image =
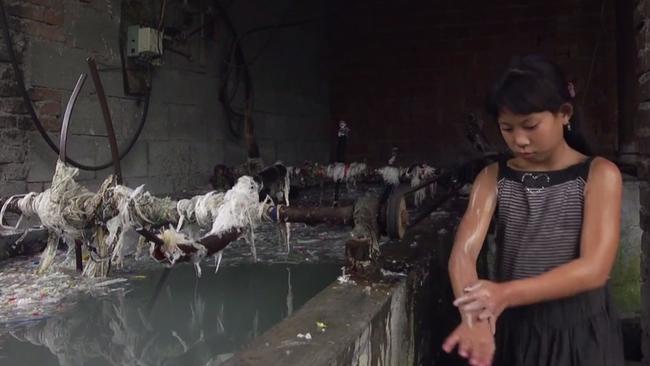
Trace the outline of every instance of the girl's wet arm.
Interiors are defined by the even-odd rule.
[[[525,305],[569,296],[603,286],[606,282],[616,257],[619,244],[621,206],[622,194],[622,180],[620,172],[614,164],[604,159],[597,158],[593,162],[586,187],[585,196],[583,224],[581,235],[580,252],[579,258],[536,277],[506,283],[507,301],[509,306]]]
[[[464,288],[478,279],[476,268],[476,262],[488,230],[496,205],[496,181],[498,169],[497,164],[492,164],[482,170],[474,181],[467,209],[458,227],[449,262],[449,273],[455,297],[461,297]]]

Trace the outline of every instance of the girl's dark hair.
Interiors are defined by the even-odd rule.
[[[574,107],[574,112],[570,121],[571,129],[564,127],[564,137],[570,147],[586,155],[591,155],[591,149],[579,130],[579,123],[574,99],[570,94],[567,80],[562,71],[557,65],[539,56],[532,55],[514,58],[506,70],[493,86],[488,97],[487,109],[489,114],[496,120],[501,112],[506,109],[516,114],[527,114],[548,111],[555,113],[559,112],[562,105],[569,102]]]

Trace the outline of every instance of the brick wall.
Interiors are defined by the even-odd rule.
[[[483,112],[485,95],[491,82],[514,54],[542,53],[548,56],[563,66],[576,85],[587,137],[591,139],[599,153],[609,154],[616,150],[616,59],[614,2],[601,1],[581,0],[554,2],[538,0],[516,1],[420,1],[398,2],[360,0],[345,5],[336,25],[332,58],[335,64],[332,88],[332,114],[334,118],[348,120],[353,132],[350,139],[350,159],[386,159],[389,155],[391,143],[400,146],[406,159],[450,163],[472,151],[464,142],[462,124],[469,112]],[[485,123],[490,127],[489,136],[494,141],[501,141],[493,123]]]
[[[219,18],[211,34],[201,45],[197,34],[192,41],[175,46],[192,55],[191,60],[173,52],[165,52],[162,65],[153,70],[151,99],[147,121],[141,136],[131,153],[121,162],[125,183],[131,187],[146,183],[148,190],[159,194],[208,188],[208,179],[215,163],[238,164],[247,158],[244,141],[234,139],[228,134],[223,109],[218,100],[221,64],[224,59],[224,45],[232,37]],[[116,0],[5,0],[14,43],[35,110],[57,144],[62,112],[80,73],[89,73],[85,60],[90,55],[96,59],[109,104],[119,146],[123,149],[135,131],[143,111],[142,99],[124,95],[118,41],[118,32],[126,1]],[[329,95],[321,57],[326,40],[318,24],[259,33],[242,42],[246,54],[258,56],[251,66],[256,95],[253,117],[262,158],[269,164],[280,158],[289,164],[304,159],[326,160],[329,145],[323,138],[329,118]],[[4,45],[0,45],[0,197],[30,191],[41,191],[49,186],[57,158],[34,128],[15,83]],[[68,151],[70,157],[86,165],[105,164],[111,157],[101,112],[90,77],[78,97],[71,122]],[[319,1],[291,8],[279,0],[273,7],[260,0],[241,0],[227,8],[240,35],[253,27],[302,18],[321,11]],[[94,190],[110,172],[110,168],[98,172],[81,171],[77,181]],[[184,2],[169,2],[165,25],[185,22],[180,8]],[[160,2],[141,1],[142,17],[150,21],[159,17]],[[298,45],[302,51],[298,54],[287,57]],[[189,1],[190,6],[201,6],[204,1]],[[289,19],[281,10],[292,9]],[[197,23],[200,17],[187,16]]]
[[[0,56],[0,195],[25,193],[28,187],[27,178],[29,171],[26,161],[29,151],[30,141],[28,137],[34,130],[15,78],[14,70],[9,60],[9,55],[4,43],[5,38],[1,37]],[[27,45],[31,39],[46,39],[56,42],[63,42],[63,13],[61,9],[61,1],[30,0],[18,2],[7,2],[7,11],[13,39],[13,48],[21,65],[24,65]],[[58,128],[58,119],[61,112],[61,91],[40,87],[32,87],[29,92],[34,101],[35,110],[48,130],[56,132]]]

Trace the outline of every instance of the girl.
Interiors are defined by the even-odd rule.
[[[442,348],[448,353],[458,346],[458,353],[474,365],[526,366],[532,365],[549,366],[616,366],[623,365],[622,340],[619,324],[612,309],[606,285],[618,248],[622,187],[621,175],[615,164],[603,158],[589,156],[586,146],[570,122],[574,112],[572,85],[568,84],[557,66],[539,57],[529,56],[514,61],[492,90],[489,100],[489,112],[497,119],[501,133],[514,157],[486,167],[475,179],[467,209],[458,228],[449,264],[450,278],[462,319],[461,323],[446,339]],[[494,213],[497,217],[497,277],[494,281],[478,280],[475,264]]]

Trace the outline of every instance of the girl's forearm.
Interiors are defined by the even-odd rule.
[[[478,278],[475,261],[470,256],[461,254],[455,255],[453,252],[449,262],[449,268],[450,282],[451,282],[455,299],[463,295],[463,289],[476,282]],[[461,311],[460,312],[463,322],[472,323],[467,314]]]
[[[519,306],[558,299],[571,296],[603,286],[606,282],[608,277],[608,273],[588,263],[586,260],[579,258],[540,275],[525,279],[511,281],[504,283],[506,295],[507,303],[509,307]]]

